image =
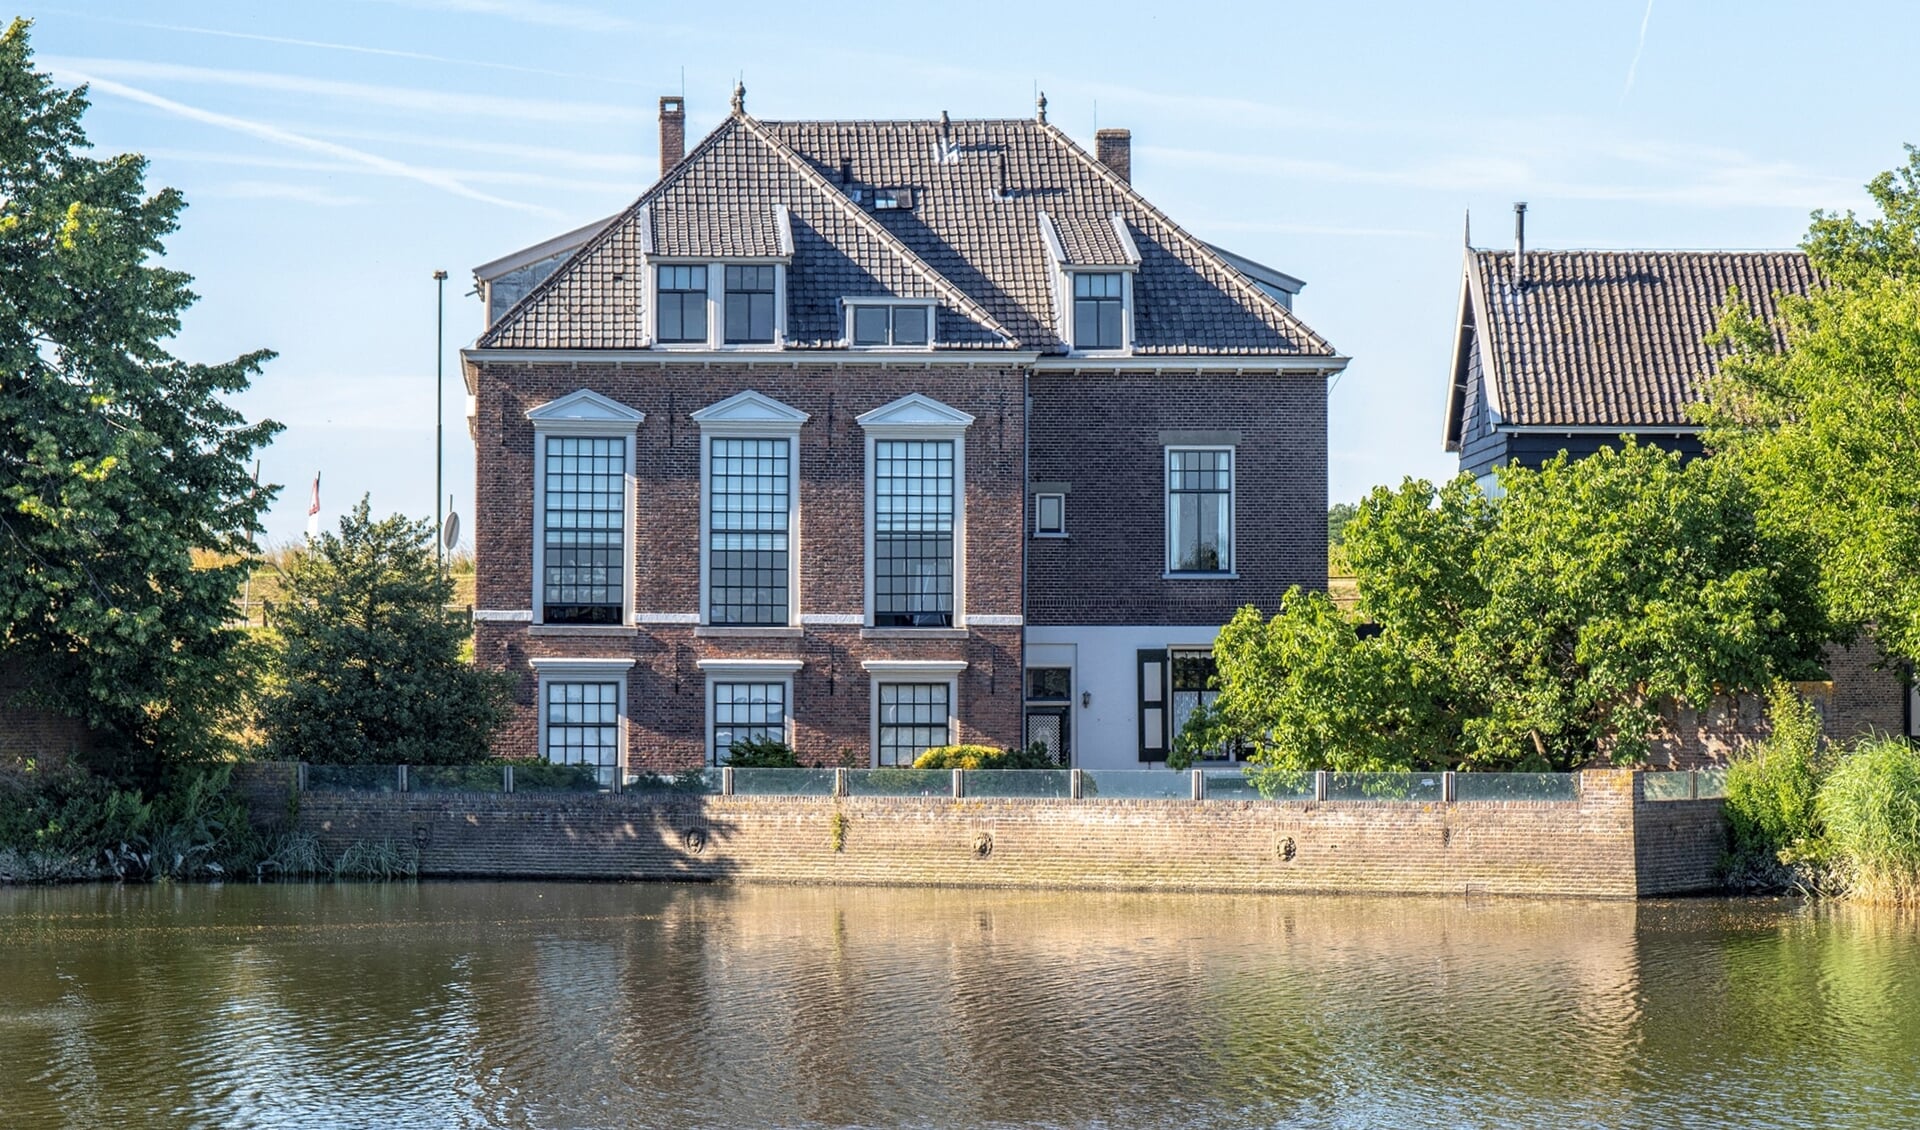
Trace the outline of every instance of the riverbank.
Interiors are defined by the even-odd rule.
[[[350,790],[298,792],[292,830],[315,838],[323,856],[336,856],[354,844],[391,844],[412,855],[421,877],[691,880],[781,884],[1284,893],[1471,894],[1628,899],[1714,890],[1726,841],[1720,800],[1649,799],[1648,775],[1624,770],[1581,772],[1573,799],[1555,800],[1035,798],[928,796],[756,796],[642,792],[521,794]],[[258,806],[285,819],[298,768],[264,764],[245,783]]]

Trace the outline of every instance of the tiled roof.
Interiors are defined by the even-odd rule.
[[[1113,218],[1074,216],[1054,220],[1068,264],[1079,266],[1111,266],[1132,264],[1134,257],[1120,239]]]
[[[1522,287],[1513,286],[1514,254],[1509,251],[1470,251],[1467,268],[1475,322],[1485,335],[1495,401],[1507,425],[1628,426],[1682,426],[1688,424],[1687,405],[1698,397],[1701,378],[1711,373],[1726,352],[1707,344],[1733,286],[1762,319],[1773,321],[1777,293],[1805,294],[1817,283],[1804,254],[1796,252],[1528,251]]]
[[[1073,262],[1120,264],[1130,260],[1111,217],[1120,215],[1141,257],[1133,287],[1137,355],[1333,355],[1331,346],[1202,242],[1188,235],[1054,127],[1036,121],[762,122],[736,113],[646,195],[496,323],[479,342],[485,348],[632,348],[645,343],[637,224],[648,214],[657,253],[734,255],[777,238],[772,208],[783,203],[790,211],[793,248],[788,277],[788,346],[817,349],[837,345],[843,332],[840,298],[870,294],[936,299],[936,342],[943,348],[1017,348],[1064,353],[1054,318],[1051,256],[1041,235],[1040,211],[1052,217]],[[871,205],[877,189],[910,190],[912,207],[876,211]]]

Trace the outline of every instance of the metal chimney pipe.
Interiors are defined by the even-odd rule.
[[[1515,220],[1515,246],[1514,283],[1517,287],[1525,283],[1525,216],[1528,205],[1524,202],[1516,202],[1514,206]]]

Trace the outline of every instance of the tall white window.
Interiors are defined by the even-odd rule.
[[[632,437],[644,415],[589,390],[581,390],[527,412],[535,430],[534,459],[533,599],[536,622],[549,624],[614,625],[626,623],[631,604]]]
[[[809,415],[756,392],[746,391],[691,414],[703,432],[702,470],[703,500],[701,517],[702,623],[712,626],[742,628],[797,625],[799,430]]]
[[[775,340],[776,268],[771,265],[727,265],[724,269],[725,290],[724,301],[724,341],[729,344],[768,344]]]
[[[924,683],[878,683],[878,719],[877,764],[883,766],[908,766],[928,749],[951,744],[951,685],[946,682]]]
[[[595,660],[540,658],[531,660],[539,679],[539,739],[542,758],[552,763],[583,766],[593,771],[602,788],[614,788],[625,766],[624,739],[626,680],[633,660]]]
[[[784,682],[716,682],[711,685],[712,739],[710,750],[712,764],[726,765],[735,742],[788,742],[787,719],[788,685]]]
[[[657,340],[666,343],[705,343],[708,339],[707,317],[708,301],[707,266],[699,264],[659,265],[656,276],[658,317],[656,328]]]
[[[1123,277],[1121,272],[1094,272],[1081,271],[1073,273],[1073,340],[1075,350],[1116,350],[1123,346]]]
[[[789,623],[790,530],[793,441],[787,437],[709,437],[709,546],[708,623],[715,625],[785,625]]]
[[[917,393],[858,417],[867,434],[868,480],[867,602],[869,623],[876,628],[952,628],[963,624],[965,517],[964,430],[973,418]]]
[[[1223,574],[1233,572],[1233,503],[1234,449],[1230,447],[1166,449],[1166,487],[1167,571],[1176,574]]]

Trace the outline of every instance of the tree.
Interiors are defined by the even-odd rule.
[[[283,643],[276,687],[265,708],[264,726],[273,755],[310,762],[444,764],[479,761],[487,757],[492,734],[505,720],[508,676],[476,669],[461,656],[471,631],[463,616],[446,608],[453,595],[453,582],[437,568],[432,548],[433,523],[393,516],[374,522],[364,497],[335,532],[326,533],[290,561],[284,577],[284,604],[274,607],[273,623]]]
[[[0,41],[0,264],[0,576],[0,658],[36,677],[41,695],[144,755],[132,767],[154,776],[167,760],[206,752],[219,745],[219,722],[248,670],[235,656],[243,637],[225,628],[248,548],[273,490],[259,488],[247,471],[254,452],[280,429],[272,422],[249,423],[221,399],[245,388],[271,354],[262,350],[216,366],[182,362],[165,348],[194,296],[187,275],[154,265],[185,204],[172,188],[145,195],[143,157],[91,158],[81,119],[88,105],[84,89],[67,91],[32,70],[27,21],[15,19]],[[191,557],[196,548],[225,556],[233,565],[196,570]]]
[[[1824,285],[1809,295],[1781,297],[1776,327],[1760,322],[1735,293],[1722,315],[1721,340],[1732,349],[1700,408],[1710,447],[1741,467],[1766,502],[1762,517],[1771,531],[1810,540],[1819,557],[1820,591],[1826,610],[1844,634],[1870,625],[1885,651],[1912,661],[1920,654],[1920,463],[1920,151],[1909,146],[1907,167],[1880,175],[1868,187],[1882,216],[1864,221],[1848,214],[1817,213],[1803,245]]]
[[[1630,762],[1641,757],[1662,699],[1704,701],[1720,690],[1753,690],[1812,673],[1826,626],[1813,596],[1813,563],[1794,545],[1758,532],[1753,495],[1736,473],[1630,442],[1574,462],[1564,455],[1537,471],[1514,466],[1500,471],[1503,498],[1489,501],[1466,474],[1439,488],[1421,480],[1372,491],[1346,533],[1359,587],[1356,613],[1348,618],[1322,595],[1294,592],[1271,620],[1245,609],[1222,632],[1215,646],[1221,694],[1179,741],[1183,753],[1208,748],[1229,737],[1253,743],[1259,762],[1274,769],[1572,768],[1599,754]]]
[[[1353,503],[1334,503],[1328,507],[1328,540],[1329,562],[1328,569],[1331,576],[1346,576],[1350,567],[1346,557],[1344,547],[1346,527],[1358,513],[1359,507]]]

